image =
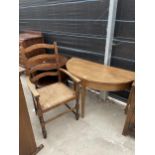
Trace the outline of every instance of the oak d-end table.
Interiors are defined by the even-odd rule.
[[[78,58],[71,58],[66,64],[66,66],[69,72],[81,79],[82,90],[81,93],[81,115],[84,119],[85,109],[85,104],[86,88],[91,88],[96,90],[105,91],[118,91],[127,89],[131,87],[132,82],[133,82],[135,77],[135,73],[130,71],[109,66],[108,66],[90,61]]]

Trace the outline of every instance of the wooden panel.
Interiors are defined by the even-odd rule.
[[[37,148],[36,144],[32,128],[29,115],[28,112],[28,111],[24,95],[23,90],[20,79],[19,81],[19,155],[36,155],[44,146],[42,144],[38,147]]]
[[[19,154],[22,155],[31,155],[35,152],[37,147],[36,146],[36,145],[33,133],[31,124],[27,108],[25,99],[22,86],[21,83],[21,81],[19,81]]]

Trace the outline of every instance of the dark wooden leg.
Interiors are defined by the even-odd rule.
[[[39,145],[34,153],[32,153],[32,155],[36,155],[44,146],[42,143],[41,145]]]
[[[36,115],[37,115],[37,107],[36,102],[32,94],[33,102],[34,106]]]
[[[43,115],[40,111],[39,116],[39,118],[42,130],[43,137],[46,138],[47,138],[47,132],[45,126],[45,122],[43,116]]]
[[[127,114],[130,104],[131,100],[131,94],[129,94],[129,96],[127,104],[124,110],[125,114]]]
[[[128,102],[124,110],[124,112],[126,115],[129,107],[129,105]]]
[[[82,118],[84,118],[85,112],[85,100],[86,92],[86,88],[82,86],[81,97],[81,114]]]
[[[124,126],[122,134],[125,136],[128,134],[128,129],[129,123],[129,119],[127,119]]]
[[[80,119],[79,118],[79,99],[76,99],[76,120]]]
[[[130,93],[128,99],[127,104],[124,110],[124,113],[127,114],[127,112],[130,106],[131,101],[132,93]]]
[[[73,82],[73,89],[76,90],[76,84],[77,83]]]
[[[133,86],[130,93],[128,101],[128,103],[125,110],[127,115],[126,118],[125,124],[123,130],[122,134],[126,136],[127,135],[128,135],[130,131],[129,130],[133,129],[133,128],[135,125],[135,87]]]
[[[128,135],[129,131],[129,128],[132,117],[132,113],[131,109],[128,109],[127,116],[123,130],[122,134],[125,136]]]

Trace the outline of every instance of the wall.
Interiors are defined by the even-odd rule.
[[[103,62],[104,58],[104,54],[106,35],[106,31],[108,14],[109,0],[78,0],[80,1],[74,0],[59,0],[55,1],[43,0],[28,1],[24,0],[20,0],[20,31],[25,30],[38,30],[44,32],[47,41],[51,41],[56,40],[61,50],[60,52],[71,55],[79,56],[98,61]]]
[[[130,70],[134,71],[135,69],[135,0],[118,0],[118,4],[116,22],[115,29],[114,44],[112,52],[112,56],[111,65],[114,66]],[[129,93],[126,89],[126,91],[114,93],[110,94],[113,96],[119,97],[128,98]]]
[[[20,31],[30,30],[34,30],[43,32],[47,42],[57,41],[60,48],[59,52],[68,55],[72,56],[76,56],[88,59],[98,62],[103,63],[104,61],[105,42],[106,38],[106,33],[108,14],[109,4],[109,0],[51,0],[20,0]],[[134,70],[134,0],[118,0],[118,6],[115,33],[111,65],[132,70]],[[128,94],[128,91],[116,93],[111,93],[111,95],[118,95],[127,98]]]

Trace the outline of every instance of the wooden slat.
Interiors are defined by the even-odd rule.
[[[29,68],[33,66],[44,62],[44,61],[47,62],[51,61],[52,62],[56,62],[56,57],[58,57],[58,55],[54,54],[40,54],[42,55],[38,55],[31,58],[27,60],[27,62],[26,67]]]
[[[19,120],[19,147],[20,145],[19,150],[19,154],[22,155],[29,155],[33,153],[31,152],[35,152],[36,148],[37,148],[33,132],[32,127],[30,120],[29,113],[28,115],[28,110],[26,105],[26,101],[25,99],[23,90],[22,85],[20,79],[19,82],[19,117],[20,115]]]
[[[30,74],[35,72],[38,71],[45,71],[50,70],[58,68],[57,67],[55,63],[51,64],[53,63],[47,63],[43,64],[40,64],[35,66],[30,69]]]
[[[49,76],[58,76],[58,72],[45,72],[43,73],[37,74],[37,75],[31,78],[31,81],[35,83],[35,82],[44,77]]]
[[[55,49],[55,45],[53,44],[47,44],[41,43],[39,44],[31,45],[31,46],[25,49],[24,48],[24,53],[28,53],[34,50],[39,49]]]

